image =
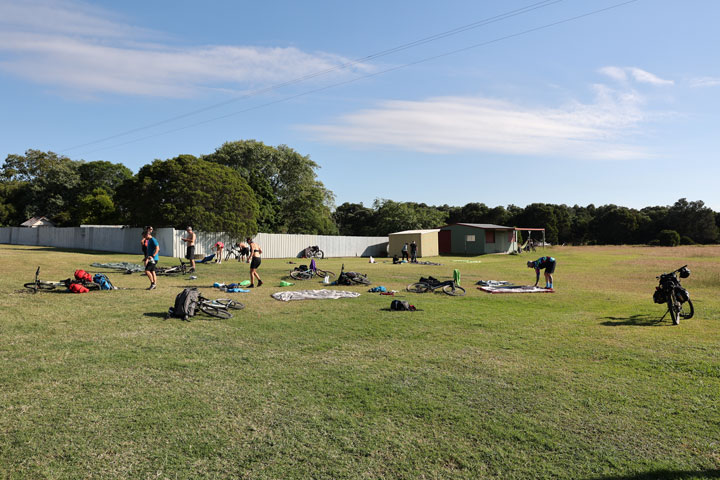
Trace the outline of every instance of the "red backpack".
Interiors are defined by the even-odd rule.
[[[83,286],[82,284],[78,283],[71,283],[68,288],[71,293],[85,293],[89,292],[89,289]]]
[[[83,281],[92,282],[92,276],[88,273],[81,269],[79,269],[74,272],[75,279],[79,281]]]

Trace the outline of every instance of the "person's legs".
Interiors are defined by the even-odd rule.
[[[552,281],[553,283],[552,275],[546,271],[544,275],[546,280],[546,287],[544,288],[552,288]]]
[[[223,252],[224,250],[223,248],[219,248],[218,251],[218,263],[222,263]]]

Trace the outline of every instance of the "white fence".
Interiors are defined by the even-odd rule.
[[[45,246],[81,250],[103,251],[135,254],[140,253],[141,229],[109,226],[63,228],[49,227],[26,228],[22,227],[0,227],[0,243],[20,245]],[[298,257],[307,246],[318,245],[324,252],[326,257],[383,256],[387,254],[388,237],[360,237],[280,234],[261,234],[254,236],[255,241],[261,246],[264,258],[285,258]],[[155,236],[160,244],[160,254],[164,256],[184,257],[186,248],[182,239],[186,232],[169,228],[160,228],[155,231]],[[228,235],[198,232],[196,254],[206,255],[212,252],[212,247],[219,239],[228,245],[232,242]]]

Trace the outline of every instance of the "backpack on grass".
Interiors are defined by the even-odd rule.
[[[199,298],[199,293],[197,288],[186,288],[176,296],[175,302],[174,306],[169,308],[166,318],[175,317],[188,321],[189,317],[194,316]]]
[[[100,285],[100,290],[112,290],[116,288],[112,284],[109,279],[106,275],[101,273],[98,273],[93,276],[92,282]]]
[[[415,306],[411,305],[407,301],[393,300],[391,303],[390,309],[394,311],[414,311],[416,310]]]

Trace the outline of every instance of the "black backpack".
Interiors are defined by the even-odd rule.
[[[394,311],[414,311],[416,310],[414,306],[409,304],[410,303],[406,301],[394,300],[391,303],[390,309]]]
[[[173,317],[180,318],[188,322],[190,317],[194,316],[199,298],[199,293],[197,288],[186,288],[176,296],[175,302],[174,306],[169,308],[167,318]]]

